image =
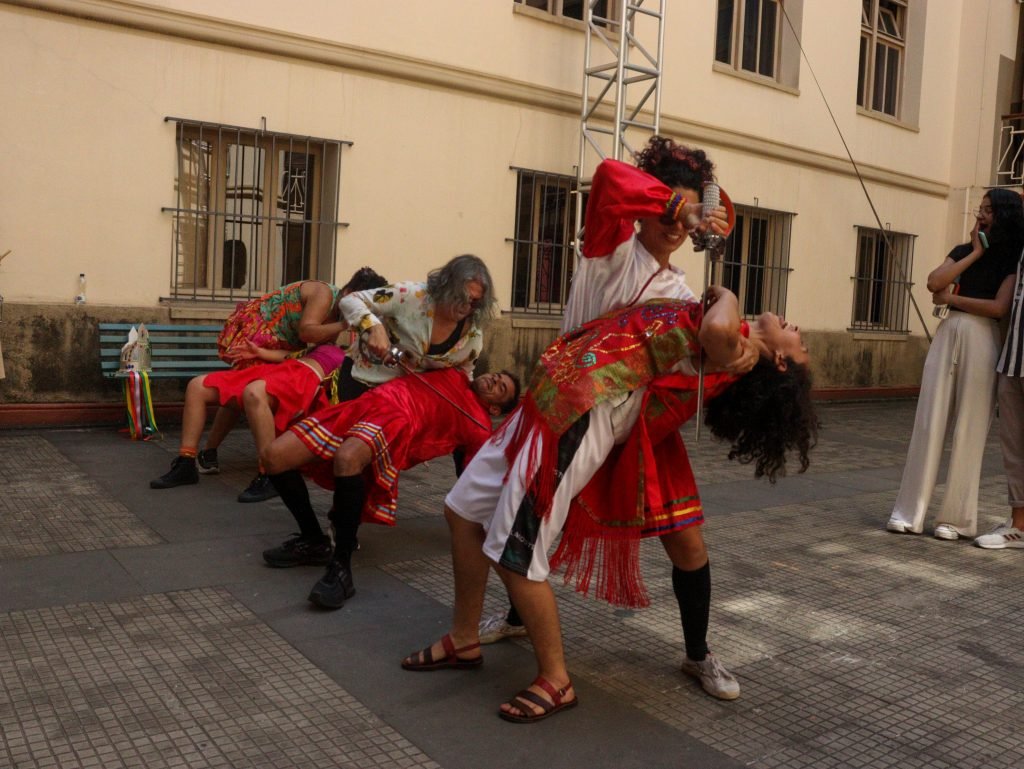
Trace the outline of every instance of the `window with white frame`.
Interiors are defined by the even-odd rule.
[[[563,310],[573,270],[575,254],[573,245],[575,220],[574,197],[575,177],[516,168],[512,168],[517,174],[517,184],[513,247],[513,275],[512,310],[542,314],[557,314]]]
[[[777,0],[718,0],[715,45],[715,67],[717,71],[749,77],[756,80],[796,89],[799,84],[800,56],[798,40],[802,24],[803,0],[786,0],[785,5]]]
[[[789,268],[790,237],[793,214],[736,204],[736,224],[728,240],[722,260],[714,263],[712,281],[729,289],[737,296],[741,313],[746,317],[753,317],[766,311],[784,315],[786,308]]]
[[[859,59],[857,104],[862,108],[899,118],[906,56],[909,0],[862,0],[861,33]]]
[[[555,15],[582,21],[586,19],[589,0],[513,0],[516,4],[537,9]],[[607,18],[611,0],[599,0],[594,9],[595,16]]]
[[[304,137],[168,117],[176,124],[176,204],[163,210],[173,214],[171,292],[173,299],[234,300],[257,296],[287,283],[310,278],[333,280],[338,223],[337,219],[341,149],[348,142]]]
[[[776,75],[780,33],[780,14],[777,0],[718,0],[715,59],[736,69],[774,79]]]
[[[854,297],[851,329],[856,330],[908,333],[909,329],[910,283],[915,235],[857,226],[856,273],[854,277]]]

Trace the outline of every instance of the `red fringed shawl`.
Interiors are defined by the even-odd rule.
[[[596,596],[617,605],[646,606],[649,602],[639,569],[639,541],[642,536],[657,536],[702,520],[701,506],[686,451],[677,429],[696,412],[697,376],[669,372],[680,360],[699,357],[698,332],[702,312],[700,304],[661,299],[596,319],[557,339],[540,358],[521,406],[522,416],[506,450],[510,468],[519,452],[528,451],[526,476],[535,478],[531,487],[539,516],[550,514],[556,481],[558,439],[578,418],[598,404],[646,386],[640,415],[626,443],[615,447],[600,469],[572,503],[559,547],[551,559],[552,570],[564,569],[566,581],[574,580],[578,591],[587,593],[596,572],[598,582]],[[729,375],[714,373],[705,375],[705,398],[714,397],[734,380]]]

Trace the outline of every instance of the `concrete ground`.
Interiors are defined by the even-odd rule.
[[[558,587],[568,657],[581,706],[538,725],[513,725],[496,718],[497,705],[533,679],[532,655],[524,639],[486,647],[483,669],[412,674],[399,669],[400,657],[436,639],[446,629],[452,596],[442,498],[453,479],[450,460],[437,460],[402,477],[398,528],[364,527],[354,567],[358,594],[339,612],[316,611],[304,600],[320,569],[267,569],[259,553],[287,537],[294,525],[279,501],[242,505],[234,499],[253,473],[251,438],[237,431],[221,450],[222,475],[202,477],[199,485],[152,492],[147,481],[165,472],[177,448],[176,435],[138,444],[111,430],[0,431],[0,767],[246,767],[442,767],[446,769],[561,767],[954,768],[1024,767],[1024,742],[1017,731],[1024,704],[1024,550],[984,551],[969,543],[885,533],[884,526],[897,490],[913,418],[912,401],[822,406],[824,430],[809,473],[785,478],[774,487],[752,480],[752,469],[725,461],[725,448],[706,437],[690,450],[705,503],[713,571],[712,648],[740,679],[743,697],[731,704],[712,700],[680,672],[681,637],[666,559],[655,542],[641,551],[653,606],[643,611],[619,610]],[[992,430],[981,482],[980,528],[987,529],[1007,514],[998,445]],[[502,593],[492,579],[489,609],[502,607]],[[315,505],[324,512],[330,498],[317,491]]]

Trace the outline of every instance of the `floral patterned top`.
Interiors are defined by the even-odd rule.
[[[260,297],[260,313],[267,325],[272,328],[278,337],[284,340],[294,349],[302,349],[306,344],[299,338],[299,323],[303,309],[300,295],[302,287],[307,281],[299,281],[281,287]],[[337,302],[340,289],[333,285],[325,283],[332,292],[331,307]]]
[[[383,323],[389,335],[402,349],[414,354],[404,360],[416,371],[445,368],[462,368],[471,379],[474,365],[482,350],[483,334],[478,326],[468,321],[462,336],[445,353],[429,354],[435,306],[427,294],[425,282],[401,282],[389,286],[351,293],[339,301],[340,312],[351,327],[356,328],[367,318],[374,324]],[[358,344],[354,344],[347,354],[353,359],[352,377],[358,381],[372,387],[395,378],[404,372],[400,367],[389,367],[367,361],[358,348]]]

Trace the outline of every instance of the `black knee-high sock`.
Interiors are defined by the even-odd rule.
[[[360,524],[362,511],[366,496],[365,484],[361,474],[349,476],[334,476],[335,488],[333,500],[333,509],[330,516],[335,532],[335,556],[343,556],[345,561],[355,547],[358,528]]]
[[[290,470],[282,473],[269,476],[270,481],[279,494],[281,499],[292,514],[299,526],[301,537],[308,539],[322,538],[325,536],[315,513],[312,507],[307,487],[301,473],[297,470]]]
[[[708,653],[707,640],[707,633],[709,622],[711,587],[710,566],[707,562],[703,567],[692,571],[685,571],[673,566],[672,577],[673,588],[679,606],[686,653],[689,658],[696,661],[703,661]]]

